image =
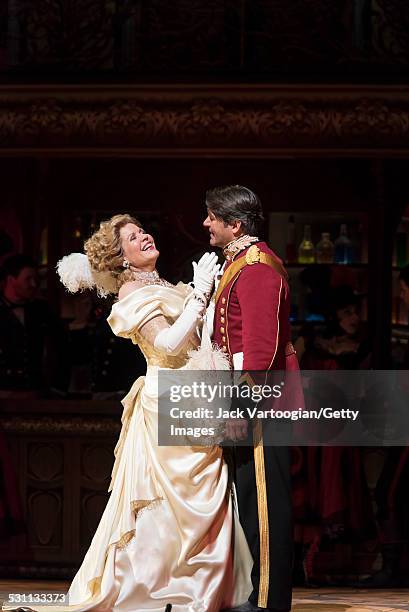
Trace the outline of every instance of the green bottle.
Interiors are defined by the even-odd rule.
[[[298,262],[304,264],[308,264],[315,263],[315,249],[313,244],[311,240],[311,225],[304,225],[304,235],[303,239],[300,244],[298,250]]]

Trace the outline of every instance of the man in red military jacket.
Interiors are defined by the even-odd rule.
[[[249,189],[236,185],[209,190],[206,195],[207,217],[203,224],[210,232],[210,245],[222,248],[226,261],[215,295],[214,340],[231,359],[235,370],[244,370],[241,379],[252,385],[255,371],[298,369],[298,363],[290,339],[289,311],[290,303],[287,276],[281,261],[266,244],[257,237],[258,228],[263,218],[261,204],[257,196]],[[253,427],[253,446],[235,446],[235,475],[240,517],[254,561],[252,576],[253,591],[247,603],[234,609],[242,612],[258,610],[288,611],[291,607],[291,582],[293,555],[292,538],[292,510],[289,449],[285,447],[274,447],[263,444],[263,430],[260,424]],[[246,420],[232,421],[227,425],[227,434],[235,441],[247,436],[248,424]]]

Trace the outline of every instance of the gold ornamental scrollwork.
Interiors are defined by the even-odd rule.
[[[135,156],[187,155],[200,157],[206,155],[237,157],[250,154],[257,157],[279,155],[283,152],[328,150],[332,152],[379,151],[387,150],[400,155],[409,150],[409,86],[335,86],[222,85],[76,86],[5,86],[0,93],[0,154],[25,155],[38,151],[59,152],[87,152],[104,155],[116,151]]]

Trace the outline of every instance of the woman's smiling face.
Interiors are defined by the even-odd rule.
[[[159,251],[157,250],[152,236],[144,231],[144,229],[133,223],[128,223],[120,229],[121,244],[125,262],[126,259],[132,267],[138,269],[154,269],[156,261],[159,255]]]

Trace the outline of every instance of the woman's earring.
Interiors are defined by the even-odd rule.
[[[129,269],[130,265],[128,260],[124,260],[123,265],[123,266],[125,269]]]

